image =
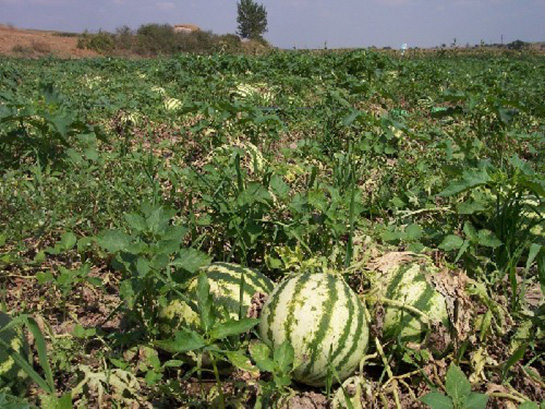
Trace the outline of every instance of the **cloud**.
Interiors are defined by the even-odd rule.
[[[155,5],[158,9],[163,10],[171,10],[176,8],[176,6],[174,3],[170,2],[159,2],[155,3]]]

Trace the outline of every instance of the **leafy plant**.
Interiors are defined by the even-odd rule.
[[[265,408],[270,407],[274,402],[278,402],[282,396],[287,394],[287,389],[292,382],[290,374],[294,367],[294,360],[295,354],[293,348],[287,340],[273,351],[261,341],[251,344],[250,349],[250,353],[258,368],[262,371],[271,373],[273,378],[269,381],[263,380],[259,382],[260,388],[257,399],[256,405],[256,409]]]
[[[238,350],[239,343],[235,338],[247,332],[260,321],[252,318],[241,318],[236,320],[229,318],[222,320],[217,319],[221,313],[214,307],[207,277],[205,273],[201,272],[198,279],[196,303],[200,319],[200,333],[190,329],[181,329],[174,334],[173,338],[165,340],[159,340],[155,342],[157,346],[173,354],[195,352],[200,355],[200,359],[210,359],[220,396],[220,407],[225,408],[225,400],[223,395],[222,386],[217,363],[218,359],[222,359],[245,371],[254,371],[245,355]],[[224,346],[232,346],[225,351]]]
[[[198,268],[209,263],[210,259],[204,254],[196,250],[183,248],[183,240],[188,228],[170,223],[175,211],[160,205],[154,205],[143,203],[141,213],[126,213],[125,220],[132,232],[128,234],[118,229],[103,231],[97,238],[97,243],[104,249],[114,256],[112,262],[113,267],[124,273],[120,294],[131,314],[153,334],[156,320],[161,305],[165,303],[167,294],[171,291],[176,291],[181,297],[185,297],[180,291],[184,284]]]
[[[59,398],[57,393],[55,383],[49,362],[46,344],[44,337],[36,320],[30,316],[26,315],[19,315],[11,320],[4,326],[0,330],[2,332],[13,330],[19,326],[23,326],[27,328],[34,338],[39,363],[45,376],[40,375],[33,367],[26,357],[19,351],[15,351],[10,345],[0,338],[0,346],[13,360],[17,366],[19,366],[38,387],[46,393],[41,396],[42,408],[51,409],[68,409],[72,408],[72,401],[70,393],[66,393]],[[9,399],[5,394],[3,398],[0,393],[0,403],[2,398]],[[21,403],[16,401],[11,405],[18,405]]]
[[[49,164],[55,164],[67,157],[69,153],[75,154],[74,147],[79,147],[87,157],[91,158],[96,156],[95,146],[97,139],[106,140],[99,126],[92,126],[87,123],[72,109],[69,101],[50,83],[46,83],[41,86],[40,93],[33,104],[26,103],[18,99],[15,95],[3,94],[4,103],[0,105],[0,146],[2,153],[0,160],[4,167],[10,167],[24,162],[27,157],[33,158],[36,163],[44,167]]]
[[[530,247],[537,239],[532,232],[534,227],[545,221],[538,207],[545,196],[545,183],[534,170],[516,155],[509,159],[509,167],[499,169],[486,162],[481,162],[479,167],[464,171],[460,178],[453,181],[439,195],[447,197],[469,192],[465,200],[457,204],[458,212],[466,220],[463,229],[467,239],[463,240],[456,236],[447,236],[439,247],[448,250],[458,249],[457,261],[469,250],[470,246],[492,249],[493,259],[500,274],[492,280],[496,282],[507,275],[511,286],[512,307],[518,308],[520,293],[517,274],[517,269],[524,255],[533,254],[528,259],[533,261],[537,253]]]
[[[488,401],[488,396],[480,393],[472,392],[470,383],[460,368],[452,363],[447,372],[445,384],[446,391],[446,395],[440,392],[431,392],[421,397],[420,400],[433,409],[484,409]]]

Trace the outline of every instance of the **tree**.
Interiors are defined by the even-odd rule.
[[[262,35],[267,31],[267,13],[264,6],[256,3],[252,0],[241,0],[237,4],[237,24],[238,22],[237,34],[241,36],[239,37],[257,40],[261,40],[263,39]]]

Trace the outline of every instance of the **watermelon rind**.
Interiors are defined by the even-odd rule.
[[[216,309],[224,318],[239,319],[240,312],[244,318],[256,293],[268,294],[272,292],[274,284],[270,279],[258,271],[232,263],[216,262],[202,269],[207,276],[211,295]],[[176,330],[182,327],[197,329],[199,325],[199,313],[181,299],[172,299],[166,307],[162,309],[159,315],[159,329],[164,336],[172,335]],[[198,279],[194,278],[190,283],[187,289],[187,297],[196,303],[196,292]],[[244,276],[244,289],[241,307],[240,300],[240,288],[242,280]]]
[[[329,379],[332,383],[341,381],[352,374],[363,358],[367,347],[369,334],[364,305],[353,291],[340,276],[322,273],[305,273],[284,280],[270,295],[262,310],[259,333],[263,341],[273,349],[277,348],[287,340],[295,350],[295,367],[291,375],[296,381],[313,386],[324,386]]]
[[[28,376],[15,362],[2,345],[0,345],[0,390],[9,387],[15,394],[24,390]],[[12,328],[0,332],[0,339],[10,346],[12,350],[23,356],[27,356],[29,348],[26,342],[19,332]],[[0,331],[12,320],[9,315],[0,311]]]
[[[446,300],[433,284],[431,278],[437,271],[437,267],[422,259],[406,261],[394,266],[384,273],[375,284],[379,289],[380,296],[385,298],[382,337],[384,341],[396,340],[403,344],[411,342],[416,343],[421,343],[429,333],[429,329],[436,325],[441,325],[448,330],[450,324]],[[394,301],[397,305],[388,302],[388,300]],[[419,315],[415,310],[420,311]]]

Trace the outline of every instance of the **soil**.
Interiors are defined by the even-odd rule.
[[[0,55],[5,55],[19,57],[36,58],[50,55],[62,58],[76,58],[93,57],[98,55],[96,52],[77,48],[78,38],[77,34],[62,33],[51,31],[45,31],[21,29],[10,26],[0,25]]]

